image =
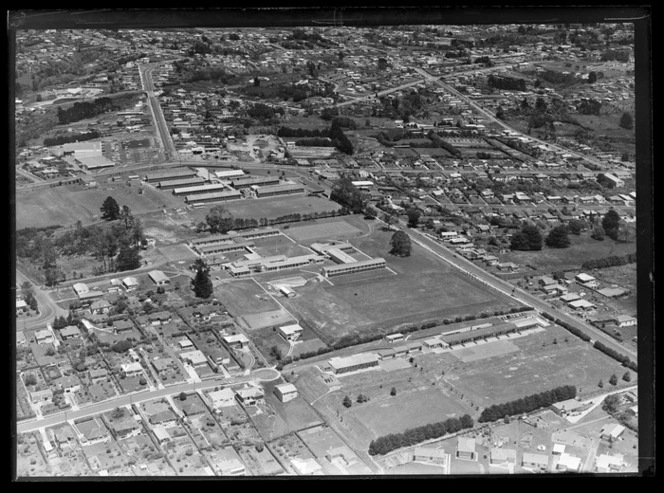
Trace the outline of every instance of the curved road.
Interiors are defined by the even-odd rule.
[[[40,314],[34,317],[17,322],[17,331],[21,331],[25,329],[30,329],[44,326],[58,316],[68,316],[68,311],[61,308],[51,299],[47,292],[43,291],[40,287],[36,285],[24,274],[17,269],[16,272],[16,283],[19,285],[26,281],[31,282],[34,295],[37,300]]]

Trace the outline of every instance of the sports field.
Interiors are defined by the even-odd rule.
[[[234,218],[251,218],[258,219],[263,218],[272,219],[289,214],[300,213],[300,214],[317,213],[336,211],[341,209],[340,205],[325,198],[301,195],[271,198],[239,200],[221,204]],[[204,207],[192,213],[196,221],[204,220],[205,216],[209,212],[209,207]],[[211,208],[215,204],[210,204]]]
[[[260,255],[264,257],[278,255],[285,255],[289,257],[304,255],[312,253],[311,251],[299,245],[290,239],[283,235],[279,235],[265,238],[260,238],[252,240],[255,245],[254,250]]]
[[[598,390],[598,381],[603,380],[606,387],[611,376],[615,372],[619,377],[625,372],[625,368],[615,361],[569,333],[561,327],[551,326],[544,331],[508,341],[520,350],[480,360],[454,363],[454,369],[446,373],[445,380],[461,393],[481,407],[509,401],[564,385],[576,385],[577,391],[581,394]],[[443,357],[453,357],[449,353]],[[498,344],[493,342],[486,345]]]
[[[374,402],[370,401],[361,405],[356,405],[351,408],[353,414],[369,429],[378,436],[401,432],[407,429],[442,421],[455,416],[461,416],[470,411],[465,406],[446,396],[438,389],[426,389],[407,392],[401,392],[396,395],[385,400]]]
[[[335,220],[318,221],[314,224],[310,224],[291,226],[287,232],[288,236],[299,242],[320,242],[343,239],[349,237],[354,236],[362,232],[360,229],[352,225],[347,221],[343,219],[333,219]]]
[[[182,203],[171,195],[145,187],[142,194],[138,193],[139,185],[134,183],[131,187],[118,183],[112,184],[104,184],[96,188],[89,189],[80,185],[64,186],[26,191],[18,190],[16,194],[16,228],[35,227],[42,227],[50,225],[60,225],[64,226],[73,224],[80,220],[84,223],[100,220],[101,213],[100,208],[106,197],[111,196],[116,200],[120,207],[127,205],[135,215],[158,210],[164,207],[182,207]]]

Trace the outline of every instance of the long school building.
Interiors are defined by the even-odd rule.
[[[197,177],[197,172],[188,168],[176,168],[165,171],[155,172],[151,173],[147,173],[144,177],[144,181],[151,183],[157,183],[167,181],[190,178]]]
[[[226,243],[235,239],[242,238],[246,240],[262,238],[276,236],[281,234],[280,230],[271,228],[262,230],[241,232],[233,235],[225,234],[208,236],[204,238],[197,238],[190,240],[190,245],[194,248],[198,249],[203,246],[212,245],[219,243]]]
[[[237,189],[248,188],[254,186],[260,186],[279,185],[279,177],[263,176],[251,176],[249,177],[235,178],[230,181],[233,188]]]
[[[377,367],[379,364],[379,356],[374,353],[362,353],[346,357],[332,357],[329,361],[330,366],[335,374],[341,374],[368,368]]]
[[[376,258],[374,259],[368,260],[323,267],[323,272],[326,277],[331,277],[373,270],[384,268],[386,268],[386,261],[382,258]]]
[[[182,188],[192,186],[202,185],[205,183],[205,179],[197,176],[195,177],[180,179],[161,181],[158,183],[158,187],[163,190],[169,190],[177,188]]]
[[[187,196],[199,194],[207,194],[213,192],[229,191],[228,186],[218,183],[211,183],[195,186],[190,186],[184,187],[174,188],[172,194],[178,196]],[[239,192],[236,193],[239,195]]]
[[[241,199],[241,193],[234,190],[227,190],[225,191],[221,191],[186,195],[184,199],[187,204],[195,205],[200,204],[236,200]]]
[[[281,184],[283,185],[262,186],[256,187],[255,191],[257,198],[269,197],[270,196],[288,195],[300,193],[304,193],[305,190],[303,185],[293,184]]]

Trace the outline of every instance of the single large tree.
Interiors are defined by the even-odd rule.
[[[118,219],[120,216],[120,208],[116,200],[110,196],[105,199],[100,209],[102,213],[102,219],[110,221]]]
[[[627,112],[624,112],[621,117],[620,119],[619,126],[625,129],[630,130],[633,128],[633,118],[631,114]]]
[[[414,207],[410,207],[406,212],[406,214],[408,218],[408,226],[412,228],[415,228],[418,224],[421,213],[419,210]]]
[[[138,269],[141,265],[141,259],[138,248],[130,246],[122,246],[120,250],[116,259],[116,264],[115,266],[117,271],[122,271]]]
[[[197,270],[196,274],[192,282],[192,288],[196,297],[206,299],[210,297],[213,293],[213,285],[208,272],[203,266],[199,266]]]
[[[402,231],[396,231],[392,236],[390,242],[391,248],[390,253],[394,255],[406,257],[411,255],[411,240],[408,234]]]
[[[602,226],[607,236],[615,240],[618,236],[619,227],[620,223],[620,216],[614,209],[610,209],[602,218]]]
[[[566,248],[570,246],[571,242],[568,235],[568,230],[566,226],[562,225],[554,228],[550,231],[546,238],[545,242],[548,247],[555,248]]]
[[[121,210],[119,214],[119,217],[127,230],[132,227],[135,219],[130,209],[127,205],[123,205]]]

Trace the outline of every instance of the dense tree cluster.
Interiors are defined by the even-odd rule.
[[[61,145],[67,143],[76,142],[80,142],[99,138],[102,135],[96,130],[91,130],[84,133],[73,133],[63,134],[57,135],[53,137],[46,137],[43,141],[43,145],[48,147],[53,146]]]
[[[599,115],[602,107],[602,103],[594,98],[583,98],[577,106],[577,111],[582,114],[587,115]]]
[[[619,239],[618,238],[618,234],[620,225],[620,215],[613,209],[611,209],[603,216],[601,225],[604,230],[606,235],[615,240]]]
[[[400,448],[414,445],[430,439],[439,438],[445,435],[455,433],[464,429],[472,428],[474,425],[473,418],[466,414],[460,418],[453,417],[441,422],[433,423],[418,427],[409,429],[401,433],[390,434],[383,436],[371,441],[369,447],[368,451],[370,455],[383,455]]]
[[[550,231],[545,240],[546,245],[551,248],[566,248],[570,246],[571,242],[568,235],[568,229],[564,224],[559,226],[555,227]]]
[[[491,74],[487,78],[488,85],[494,88],[503,90],[507,90],[526,91],[526,84],[524,79],[517,78],[511,77],[507,77]]]
[[[637,253],[631,253],[621,256],[612,256],[596,259],[591,259],[586,261],[581,265],[582,269],[587,270],[599,269],[624,265],[637,262]]]
[[[353,213],[362,213],[367,205],[368,197],[359,190],[352,182],[351,178],[344,176],[337,181],[332,190],[330,197],[330,199],[337,202]]]
[[[633,129],[633,123],[634,125],[633,118],[631,114],[632,113],[624,112],[621,116],[619,124],[620,127],[629,130]]]
[[[109,221],[112,221],[120,218],[120,208],[116,200],[113,197],[109,196],[104,200],[100,209],[102,213],[102,219]]]
[[[57,114],[59,124],[67,124],[78,121],[83,119],[92,118],[98,115],[109,111],[113,111],[119,108],[113,104],[113,102],[109,97],[96,98],[91,102],[76,102],[70,108],[65,109],[61,106],[58,107]]]
[[[538,227],[533,225],[524,225],[521,230],[512,235],[510,248],[513,250],[529,251],[534,250],[541,250],[542,246],[542,236]]]
[[[600,61],[617,61],[625,63],[629,62],[630,55],[628,50],[620,49],[622,50],[608,50],[602,53],[600,57]]]
[[[537,74],[539,78],[553,84],[570,84],[576,82],[576,76],[572,73],[564,73],[553,70],[546,70]]]
[[[213,293],[213,285],[209,273],[209,269],[203,265],[199,265],[195,276],[191,283],[191,285],[196,297],[206,299],[210,298]]]
[[[550,390],[505,403],[493,405],[484,409],[478,419],[478,422],[492,422],[507,416],[512,416],[531,412],[539,409],[548,407],[554,403],[574,398],[577,392],[576,386],[570,385],[566,385]]]
[[[403,231],[396,231],[392,236],[390,242],[391,248],[390,253],[394,255],[405,257],[410,256],[412,247],[410,238],[408,234]]]

